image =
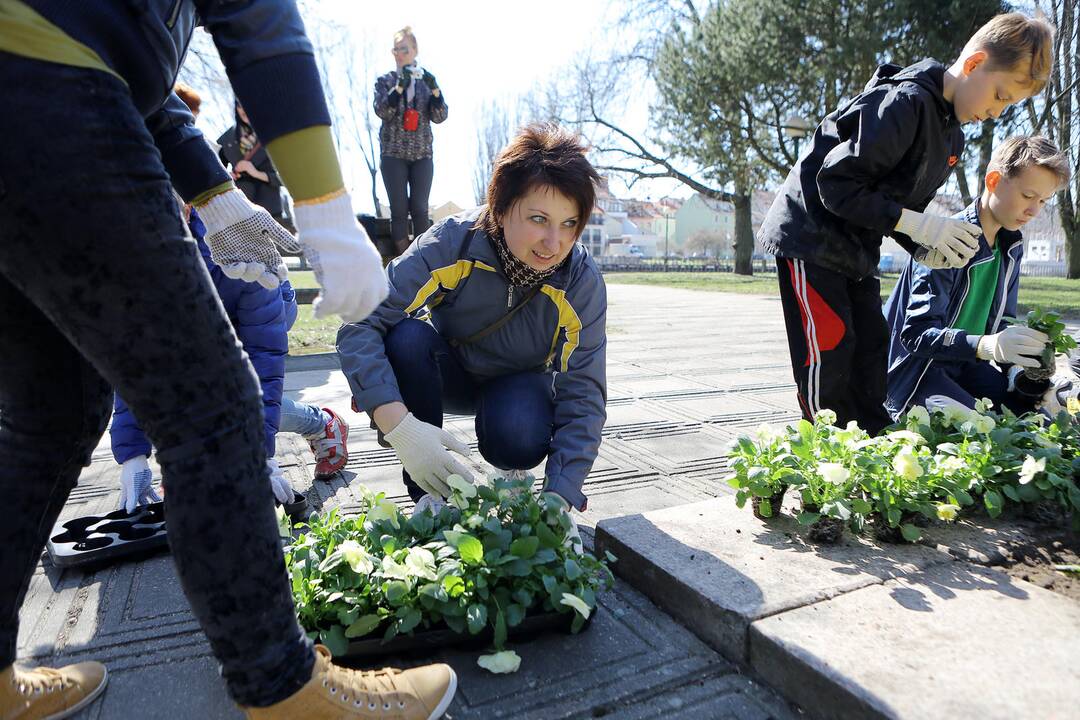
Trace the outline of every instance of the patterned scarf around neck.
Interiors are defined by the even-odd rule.
[[[501,230],[492,236],[492,243],[501,261],[508,278],[513,286],[522,287],[530,287],[539,283],[550,277],[566,264],[569,258],[569,254],[562,262],[548,269],[538,270],[531,267],[526,263],[513,255],[506,242]]]

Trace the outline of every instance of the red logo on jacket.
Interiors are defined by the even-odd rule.
[[[950,155],[947,162],[950,168],[956,165],[958,161],[958,156],[954,155]]]

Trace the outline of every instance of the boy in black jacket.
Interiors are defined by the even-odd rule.
[[[938,268],[964,266],[978,247],[979,227],[960,220],[923,213],[963,152],[962,124],[998,116],[1006,107],[1042,91],[1051,70],[1053,31],[1046,21],[1012,13],[994,17],[970,39],[959,57],[949,68],[929,59],[903,69],[883,64],[861,94],[826,117],[816,130],[811,144],[790,172],[758,233],[763,247],[777,256],[779,283],[793,369],[802,413],[809,419],[824,407],[834,411],[841,426],[852,420],[873,434],[891,422],[884,408],[889,330],[881,310],[880,281],[875,275],[882,236],[891,235],[920,262]]]

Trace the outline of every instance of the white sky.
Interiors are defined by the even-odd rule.
[[[306,4],[307,30],[316,44],[331,43],[336,39],[320,37],[320,25],[310,13],[344,24],[357,47],[365,49],[371,59],[368,81],[395,68],[390,50],[395,30],[411,25],[419,43],[418,64],[434,73],[445,94],[450,110],[447,121],[433,126],[435,174],[430,199],[432,209],[450,199],[465,208],[473,204],[473,173],[477,148],[477,126],[483,104],[498,99],[516,106],[516,99],[543,84],[585,53],[615,43],[631,43],[609,19],[617,15],[609,0],[549,0],[534,4],[487,0],[412,0],[395,4],[358,2],[351,0],[323,0]],[[361,155],[344,152],[345,175],[358,210],[370,213],[370,181]],[[612,180],[612,190],[618,195],[659,197],[666,194],[689,195],[689,190],[675,181],[640,182],[629,192],[619,180]],[[231,123],[231,108],[209,107],[205,100],[200,124],[208,136],[215,137]],[[645,129],[648,98],[639,95],[626,103],[626,110],[620,120],[637,132]],[[387,198],[379,177],[378,192],[384,204]]]

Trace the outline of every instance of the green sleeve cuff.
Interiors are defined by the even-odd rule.
[[[295,202],[318,198],[340,190],[345,186],[330,127],[326,125],[316,125],[283,135],[268,143],[267,150],[284,184]]]
[[[197,207],[204,205],[212,198],[223,193],[236,188],[235,184],[232,179],[204,191],[191,200],[191,204]]]

